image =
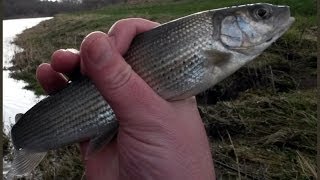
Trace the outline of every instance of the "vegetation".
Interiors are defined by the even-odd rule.
[[[254,61],[205,93],[198,96],[199,108],[210,140],[217,173],[219,178],[231,178],[240,177],[250,179],[315,179],[316,135],[316,59],[316,1],[310,0],[303,1],[295,0],[265,0],[265,2],[276,4],[286,4],[290,6],[296,21],[289,31]],[[37,26],[27,30],[16,39],[15,43],[22,47],[25,51],[17,54],[13,60],[12,77],[24,80],[29,84],[27,88],[34,90],[39,94],[43,93],[34,76],[37,65],[43,62],[48,62],[53,51],[60,48],[78,48],[82,40],[88,33],[96,30],[105,31],[118,19],[129,17],[141,17],[160,22],[165,22],[172,19],[198,11],[240,4],[259,2],[255,0],[241,0],[219,1],[203,0],[197,1],[182,0],[130,5],[125,4],[109,6],[98,10],[58,15],[53,19],[41,23]],[[76,172],[75,177],[81,177],[83,168],[78,157],[78,151],[72,146],[54,153],[40,165],[46,169],[47,177],[60,176]],[[57,162],[74,163],[59,166],[52,162],[52,156]],[[56,168],[54,172],[49,169]],[[60,171],[60,167],[65,169]]]
[[[19,18],[46,16],[52,16],[60,12],[70,12],[80,10],[80,2],[76,1],[65,0],[61,2],[55,1],[51,1],[29,0],[27,1],[23,0],[4,0],[4,18],[7,19],[15,18]]]
[[[54,1],[42,0],[27,0],[29,1],[21,0],[4,0],[4,19],[17,18],[37,17],[42,16],[52,16],[58,13],[65,12],[73,12],[81,10],[90,9],[95,9],[109,4],[120,3],[124,0],[58,0]]]
[[[9,149],[10,144],[10,140],[3,131],[2,133],[2,137],[3,141],[2,148],[2,152],[3,156],[6,156],[10,151],[10,147]]]

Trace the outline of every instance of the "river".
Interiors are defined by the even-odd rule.
[[[36,103],[44,97],[42,96],[37,96],[31,91],[22,88],[27,85],[22,81],[15,80],[9,77],[9,70],[3,70],[3,119],[4,131],[7,135],[13,123],[14,125],[14,118],[17,113],[23,113],[25,112]],[[33,18],[23,19],[3,20],[3,67],[11,67],[11,60],[16,52],[22,51],[23,50],[12,43],[15,37],[26,29],[32,27],[36,25],[42,21],[50,19],[52,17],[48,17],[44,18]]]
[[[37,96],[31,91],[22,88],[27,85],[25,82],[13,79],[9,77],[9,70],[3,70],[3,126],[5,134],[9,134],[11,127],[14,123],[14,118],[17,113],[24,113],[36,103],[41,100],[45,96]],[[11,61],[15,53],[23,51],[22,49],[12,43],[15,37],[26,29],[36,25],[42,21],[50,19],[52,17],[47,17],[45,18],[33,18],[23,19],[3,20],[3,68],[12,66]],[[3,175],[6,175],[10,167],[10,163],[3,159]]]

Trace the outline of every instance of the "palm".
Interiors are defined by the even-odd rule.
[[[100,92],[109,103],[115,113],[120,125],[117,137],[100,151],[88,157],[85,162],[86,175],[87,179],[182,179],[210,179],[214,177],[211,155],[205,131],[194,98],[169,103],[160,97],[136,74],[129,69],[121,55],[125,53],[131,41],[136,34],[146,31],[159,24],[140,19],[128,19],[114,25],[108,36],[103,33],[98,32],[88,35],[81,45],[81,54],[67,51],[59,50],[53,54],[51,64],[42,64],[37,71],[37,78],[46,92],[50,93],[62,88],[67,84],[67,80],[60,73],[67,75],[79,70],[91,78]],[[93,58],[107,58],[98,54],[105,53],[105,46],[110,46],[108,50],[111,59],[106,61],[110,65],[102,64],[102,66],[88,65],[83,64],[93,64],[88,57],[88,52],[94,55]],[[81,145],[81,154],[85,155],[89,143],[84,141]],[[113,82],[118,80],[126,83]],[[106,84],[106,80],[111,82]]]

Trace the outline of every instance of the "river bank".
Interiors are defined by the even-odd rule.
[[[314,176],[316,149],[316,66],[316,18],[315,1],[278,1],[266,0],[266,2],[290,5],[291,9],[296,21],[290,30],[252,63],[248,65],[210,90],[206,94],[197,97],[200,103],[199,107],[211,144],[213,157],[219,177],[245,177],[253,179],[309,179]],[[13,66],[8,69],[13,70],[12,77],[28,82],[27,88],[33,90],[39,94],[43,93],[35,78],[35,69],[40,63],[49,61],[52,52],[57,49],[64,48],[78,48],[83,38],[90,32],[95,30],[106,31],[118,19],[129,17],[141,17],[160,22],[164,22],[194,12],[238,4],[239,1],[218,2],[214,4],[208,0],[202,0],[198,2],[188,1],[169,2],[160,4],[154,3],[138,5],[113,6],[94,11],[55,16],[52,20],[46,21],[33,28],[27,30],[14,41],[26,51],[14,55]],[[60,176],[72,171],[81,173],[82,168],[77,151],[72,147],[70,153],[60,149],[57,154],[68,154],[58,158],[54,152],[39,167],[47,170],[48,177],[53,177],[55,172],[63,172]],[[68,166],[58,165],[63,171],[52,170],[52,159],[63,159]],[[242,0],[240,4],[258,2]],[[78,171],[71,168],[78,167]]]
[[[34,18],[7,20],[3,20],[3,68],[3,84],[5,85],[3,88],[3,112],[4,116],[3,118],[4,126],[4,130],[6,134],[9,132],[10,127],[14,122],[15,115],[18,113],[24,113],[32,106],[44,97],[42,96],[35,96],[34,92],[23,89],[27,84],[21,80],[17,80],[10,78],[10,71],[8,70],[12,65],[12,61],[11,61],[15,54],[23,51],[24,50],[12,43],[16,37],[16,35],[22,33],[26,29],[36,25],[40,22],[46,20],[50,19],[52,17],[46,17],[44,18]]]

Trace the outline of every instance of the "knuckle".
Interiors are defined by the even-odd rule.
[[[147,21],[146,19],[140,18],[124,18],[126,19],[122,19],[115,22],[110,29],[108,33],[110,35],[112,35],[122,29],[129,28],[137,25],[135,24],[137,23]]]
[[[110,35],[116,32],[121,29],[125,28],[128,24],[128,20],[130,19],[122,19],[117,21],[112,25],[112,26],[109,31],[108,34],[110,34]]]
[[[127,64],[124,65],[118,69],[112,72],[114,72],[113,74],[109,76],[107,86],[109,86],[109,88],[114,90],[117,89],[118,89],[126,85],[129,81],[131,77],[133,72],[131,66]]]

